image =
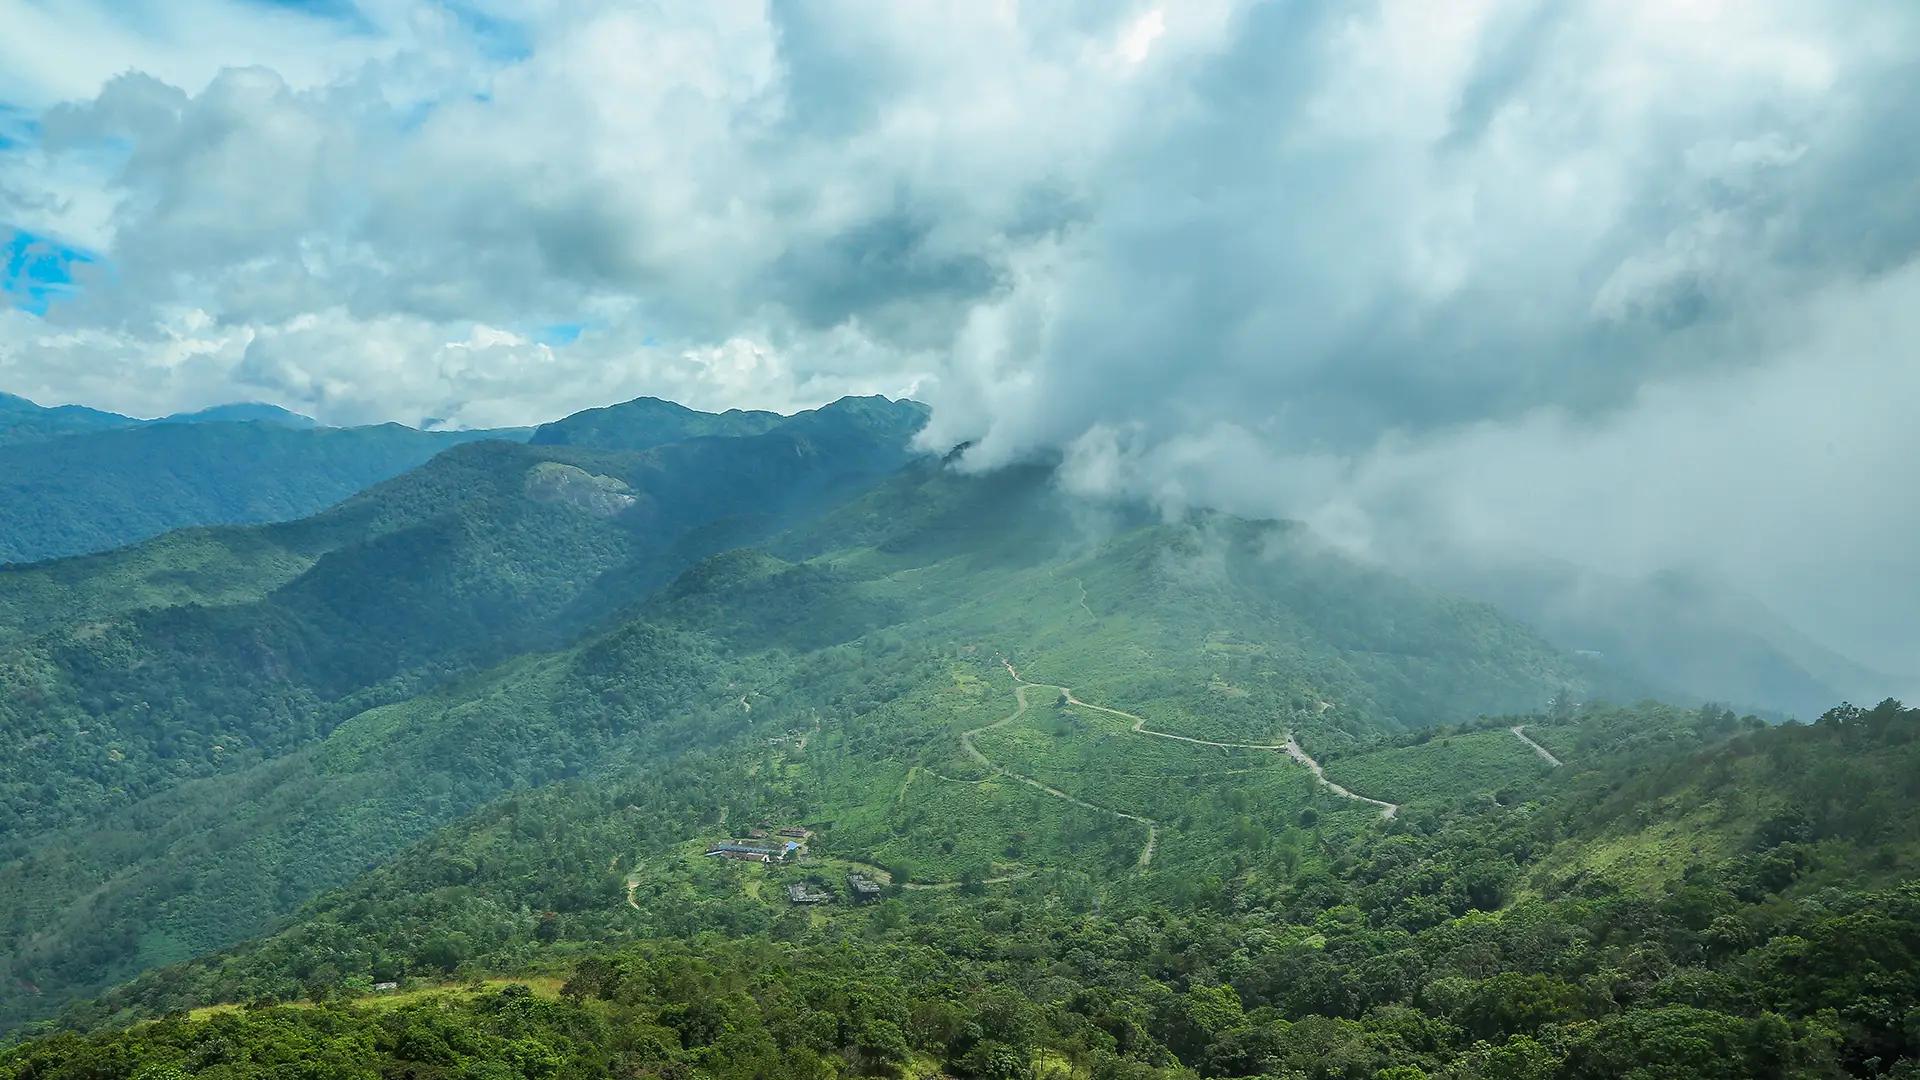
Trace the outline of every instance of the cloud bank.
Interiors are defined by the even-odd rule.
[[[1872,3],[1632,2],[979,4],[435,5],[386,0],[303,15],[278,5],[202,0],[144,19],[83,7],[87,32],[117,43],[104,61],[26,62],[84,50],[72,21],[25,0],[0,2],[0,227],[84,256],[52,303],[0,312],[0,386],[32,396],[155,413],[237,398],[271,400],[325,419],[520,423],[647,392],[708,406],[797,407],[851,392],[912,393],[936,407],[929,446],[969,442],[972,469],[1058,451],[1077,489],[1304,519],[1347,548],[1411,569],[1528,559],[1629,578],[1676,570],[1724,581],[1862,660],[1905,674],[1920,651],[1920,502],[1905,474],[1920,457],[1920,142],[1920,8]],[[176,32],[197,14],[224,29],[216,41]]]

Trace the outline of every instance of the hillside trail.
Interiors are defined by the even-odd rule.
[[[1131,720],[1130,733],[1198,745],[1229,749],[1245,749],[1284,752],[1295,761],[1309,769],[1321,786],[1337,796],[1379,807],[1383,820],[1390,821],[1396,817],[1400,808],[1397,804],[1357,794],[1326,777],[1322,766],[1299,746],[1292,732],[1288,732],[1284,744],[1267,744],[1215,741],[1149,730],[1145,718],[1124,711],[1085,702],[1074,696],[1069,687],[1045,687],[1063,691],[1069,704]],[[1004,656],[1001,661],[1017,685],[1038,687],[1043,685],[1026,681]],[[999,723],[1007,722],[1015,717],[1009,717]]]
[[[1145,869],[1150,865],[1157,846],[1159,823],[1147,817],[1099,805],[1072,795],[1030,776],[1015,772],[995,762],[980,751],[974,743],[974,737],[1013,722],[1029,711],[1028,692],[1035,689],[1054,690],[1067,693],[1067,688],[1025,682],[1016,676],[1015,690],[1018,707],[1014,712],[991,723],[962,733],[960,740],[963,749],[970,757],[993,773],[1025,784],[1051,796],[1077,806],[1142,825],[1147,829],[1147,838],[1136,863],[1138,868]]]
[[[1074,584],[1078,592],[1076,604],[1082,611],[1097,622],[1099,617],[1088,605],[1089,594],[1083,580],[1076,576],[1068,580]],[[1060,580],[1056,567],[1049,566],[1047,570],[1048,576],[1056,581]]]
[[[1525,725],[1515,725],[1509,729],[1517,738],[1531,748],[1539,757],[1550,765],[1557,768],[1564,763],[1543,746],[1524,733]]]
[[[1391,821],[1396,817],[1400,808],[1397,804],[1357,794],[1326,777],[1322,766],[1299,746],[1290,732],[1282,749],[1292,758],[1309,769],[1321,785],[1338,796],[1370,804],[1382,808],[1382,820]]]

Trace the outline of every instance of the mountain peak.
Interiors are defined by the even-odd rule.
[[[704,436],[736,436],[760,434],[784,422],[786,418],[771,412],[732,410],[722,413],[705,413],[665,399],[645,395],[619,404],[579,412],[537,428],[530,441],[533,445],[570,445],[609,450],[642,450],[689,438]]]
[[[171,414],[153,422],[158,423],[251,422],[273,424],[291,428],[306,429],[322,426],[315,419],[269,403],[259,402],[240,402],[217,405],[195,411]]]
[[[0,445],[33,442],[62,435],[136,425],[142,422],[133,418],[76,405],[44,406],[22,396],[0,392]]]

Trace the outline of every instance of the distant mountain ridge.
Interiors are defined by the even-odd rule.
[[[160,424],[183,424],[229,422],[259,422],[300,429],[322,427],[315,419],[272,404],[260,402],[241,402],[220,404],[193,411],[175,413],[152,419],[143,419],[77,405],[44,406],[22,396],[0,392],[0,447],[75,434]]]
[[[248,402],[217,405],[191,412],[173,414],[153,421],[162,424],[228,422],[259,422],[299,429],[309,429],[323,426],[313,418],[268,403]]]
[[[918,403],[853,398],[790,416],[761,411],[702,412],[649,396],[571,416],[536,428],[430,432],[395,424],[337,429],[269,403],[232,403],[148,421],[78,406],[43,407],[18,396],[0,394],[0,565],[100,552],[183,527],[266,523],[301,518],[415,467],[450,447],[481,440],[530,441],[536,445],[623,452],[648,450],[697,437],[752,437],[783,429],[821,439],[822,453],[866,454],[865,445],[831,448],[857,410],[874,412],[857,422],[885,428],[904,446],[928,412]]]
[[[73,405],[46,407],[20,396],[0,392],[0,446],[37,441],[64,435],[137,425],[141,421],[114,413]]]
[[[424,432],[398,425],[352,428],[303,427],[279,418],[243,421],[184,419],[94,428],[39,440],[0,443],[0,563],[33,561],[111,549],[182,527],[280,521],[307,515],[418,465],[449,447],[476,440],[525,437],[521,431]]]
[[[620,404],[585,410],[537,427],[529,441],[533,445],[582,445],[611,450],[642,450],[692,437],[707,436],[741,436],[761,434],[787,422],[789,418],[775,412],[732,409],[722,413],[705,413],[657,397],[640,397]]]

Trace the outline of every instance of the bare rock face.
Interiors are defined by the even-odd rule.
[[[607,518],[614,517],[633,505],[637,500],[626,483],[614,477],[592,474],[578,467],[556,462],[542,462],[528,470],[525,485],[526,494],[535,501],[562,504],[580,512]]]

